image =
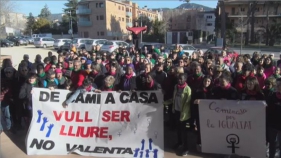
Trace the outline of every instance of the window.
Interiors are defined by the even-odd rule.
[[[99,16],[96,16],[96,19],[99,20]]]
[[[96,8],[98,8],[99,4],[100,3],[96,3]]]
[[[100,15],[100,20],[104,20],[104,16],[102,15]]]
[[[99,7],[102,8],[104,8],[104,3],[102,1],[100,4],[99,2]]]
[[[119,11],[121,8],[119,5],[118,7]]]
[[[207,19],[212,19],[212,16],[207,16]]]
[[[122,18],[123,23],[124,22],[124,18]]]
[[[97,36],[99,36],[99,30],[97,33]]]
[[[240,11],[243,12],[245,11],[245,8],[240,8]]]
[[[212,23],[207,23],[207,26],[212,26]]]
[[[126,19],[127,24],[129,22],[131,21],[128,19]]]
[[[104,32],[102,30],[100,33],[101,36],[104,36]]]
[[[124,7],[122,5],[122,11],[124,11]]]
[[[256,11],[259,12],[260,10],[260,8],[256,8]]]
[[[119,21],[121,21],[121,17],[119,17]]]

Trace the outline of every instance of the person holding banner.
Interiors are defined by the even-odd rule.
[[[199,115],[199,103],[200,99],[211,99],[213,98],[212,89],[212,77],[208,75],[204,77],[203,82],[200,87],[200,88],[195,91],[194,98],[191,100],[194,100],[192,111],[192,116],[195,120],[197,131],[197,148],[200,152],[201,142],[200,128]]]
[[[175,149],[179,151],[181,156],[187,156],[189,151],[187,137],[188,139],[188,130],[192,130],[191,113],[190,107],[191,103],[191,88],[187,85],[186,81],[187,77],[184,73],[180,73],[178,77],[178,83],[174,88],[174,92],[173,99],[171,100],[166,101],[165,104],[168,104],[173,103],[173,113],[175,113],[176,120],[177,136],[177,144],[173,147],[175,147]]]
[[[246,85],[245,88],[246,88],[243,92],[242,90],[241,100],[265,100],[264,94],[262,92],[260,88],[259,83],[256,77],[248,77],[246,81]]]
[[[267,114],[266,112],[267,120],[266,118],[267,124],[267,131],[269,146],[269,158],[273,158],[275,157],[276,147],[276,139],[278,139],[279,149],[281,152],[281,122],[280,124],[281,116],[281,78],[277,79],[276,87],[276,91],[274,92],[268,97],[267,102]]]
[[[231,80],[232,82],[231,74],[227,71],[225,71],[221,76],[219,79],[220,86],[214,88],[213,93],[214,98],[212,99],[216,99],[231,100],[238,100],[240,98],[239,94],[236,89],[231,86]]]
[[[23,104],[23,116],[25,119],[25,120],[29,128],[30,121],[31,123],[32,115],[32,99],[33,87],[39,87],[38,84],[37,75],[34,73],[30,73],[27,80],[22,86],[20,89],[19,95],[19,99],[21,99]]]
[[[68,105],[70,103],[77,98],[77,96],[81,93],[89,92],[93,92],[100,93],[101,91],[97,89],[96,90],[96,85],[94,84],[92,84],[92,80],[90,78],[86,78],[83,82],[82,86],[79,87],[64,103],[63,101],[63,106],[65,109]]]
[[[101,89],[103,91],[115,91],[115,87],[113,86],[115,86],[114,82],[115,84],[115,80],[114,76],[108,75],[110,76],[108,76],[104,79],[104,83]]]

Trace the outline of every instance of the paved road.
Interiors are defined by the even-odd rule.
[[[0,148],[0,158],[25,158],[30,157],[25,154],[25,136],[26,134],[23,130],[16,135],[14,135],[2,133],[1,137]],[[48,51],[52,50],[55,54],[56,53],[54,50],[47,48],[48,49],[39,48],[35,48],[32,46],[21,46],[23,47],[4,48],[0,48],[0,51],[1,55],[12,55],[13,65],[18,65],[22,59],[24,54],[28,54],[30,57],[30,61],[33,61],[36,55],[39,54],[43,57],[42,58],[46,57],[48,53]],[[175,143],[176,139],[175,132],[168,129],[165,129],[165,158],[174,158],[178,157],[171,148]],[[223,157],[223,156],[208,154],[203,154],[196,152],[195,145],[194,147],[195,141],[195,136],[192,132],[190,138],[189,137],[190,143],[190,152],[191,150],[190,156],[187,157],[190,158],[201,158],[199,157],[208,158],[218,158]],[[66,156],[54,156],[57,158],[73,158],[80,157],[77,155],[70,155]],[[53,158],[53,156],[31,156],[34,158]]]

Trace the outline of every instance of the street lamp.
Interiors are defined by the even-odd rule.
[[[242,12],[240,12],[240,16],[239,20],[240,20],[241,31],[240,44],[240,56],[242,53],[242,49],[243,45],[242,47],[243,43],[243,29],[244,21]]]
[[[73,40],[73,33],[72,20],[71,10],[67,12],[70,14],[70,28],[68,32],[70,35],[71,33],[71,37]]]

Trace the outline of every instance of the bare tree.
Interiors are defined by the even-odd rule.
[[[6,35],[4,28],[9,24],[9,21],[6,19],[9,19],[9,13],[13,12],[17,7],[16,2],[11,0],[0,0],[0,36]]]

